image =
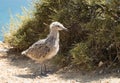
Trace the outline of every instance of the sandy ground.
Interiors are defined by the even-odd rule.
[[[77,72],[73,71],[75,72],[66,69],[66,70],[61,69],[55,72],[49,73],[45,76],[41,76],[40,73],[40,64],[36,63],[33,61],[27,58],[21,57],[20,55],[20,58],[18,53],[18,57],[14,57],[15,55],[14,53],[10,55],[4,53],[0,53],[0,83],[120,83],[120,75],[119,71],[116,73],[99,74],[97,73],[92,72],[88,73],[84,72]]]
[[[10,55],[9,57],[2,54],[0,56],[0,83],[50,83],[48,82],[55,83],[120,83],[120,73],[101,74],[97,74],[92,72],[91,73],[79,72],[74,72],[67,70],[61,70],[63,69],[56,71],[58,72],[54,72],[50,74],[49,73],[45,76],[41,76],[40,73],[40,65],[31,60],[30,59],[21,57],[14,58],[13,59],[14,55],[12,56]]]

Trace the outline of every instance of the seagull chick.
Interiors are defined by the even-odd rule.
[[[59,50],[59,31],[62,30],[66,30],[68,29],[64,27],[61,23],[57,22],[52,22],[50,25],[50,33],[47,37],[47,38],[40,40],[39,40],[31,46],[26,50],[22,52],[22,55],[26,55],[32,59],[42,64],[44,64],[44,62],[52,58],[56,55]],[[42,72],[42,65],[41,67],[41,74]]]

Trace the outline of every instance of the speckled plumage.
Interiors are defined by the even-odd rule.
[[[42,63],[47,60],[50,59],[56,55],[59,50],[59,30],[66,30],[66,29],[61,23],[57,22],[53,22],[52,24],[51,22],[50,29],[50,34],[48,35],[46,39],[43,39],[38,41],[31,46],[26,50],[21,53],[25,55],[26,55],[32,59],[41,63]]]

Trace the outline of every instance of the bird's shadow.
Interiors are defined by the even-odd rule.
[[[42,77],[40,78],[47,77],[49,75],[54,74],[56,72],[54,71],[46,71],[45,73],[41,73],[38,71],[35,72],[27,74],[20,74],[15,76],[23,78],[29,78],[33,79],[37,77]]]
[[[22,74],[20,75],[15,75],[15,76],[23,78],[29,78],[33,79],[37,77],[42,77],[40,78],[45,77],[49,76],[46,74]]]

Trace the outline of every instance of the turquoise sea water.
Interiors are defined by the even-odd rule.
[[[0,0],[0,41],[3,41],[4,40],[2,31],[2,27],[6,25],[7,24],[9,24],[10,18],[10,14],[14,15],[13,16],[17,14],[21,14],[22,12],[21,6],[22,7],[28,7],[32,0]]]
[[[3,41],[3,36],[0,36],[0,41]]]

